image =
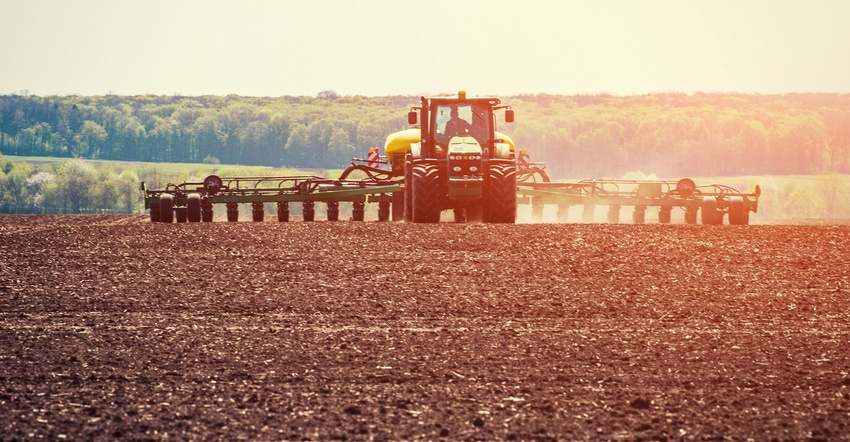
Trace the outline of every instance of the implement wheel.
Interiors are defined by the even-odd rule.
[[[352,207],[352,220],[355,221],[361,222],[365,220],[365,202],[353,202]]]
[[[238,203],[226,203],[227,221],[230,222],[237,222],[239,217]]]
[[[327,220],[334,222],[339,220],[339,201],[329,201],[325,204],[327,204],[327,208],[326,212],[327,216]]]
[[[698,208],[695,206],[689,206],[686,208],[685,215],[685,220],[686,224],[696,224],[697,220],[697,216]]]
[[[454,208],[453,211],[454,222],[459,223],[463,223],[467,221],[466,214],[466,212],[464,208]]]
[[[749,220],[749,210],[746,208],[744,198],[740,196],[735,196],[730,198],[728,216],[730,225],[747,225]]]
[[[252,202],[252,218],[254,222],[264,222],[264,204],[261,202]]]
[[[489,168],[485,182],[484,195],[484,221],[490,223],[515,223],[516,219],[517,200],[516,175],[516,168],[514,164],[493,164]]]
[[[669,224],[671,221],[671,217],[672,207],[670,206],[664,206],[660,208],[660,209],[658,217],[659,218],[659,222],[663,224]]]
[[[302,213],[303,221],[308,222],[314,221],[315,217],[315,206],[314,201],[302,201]]]
[[[203,198],[201,202],[202,210],[202,222],[213,222],[214,214],[213,205],[207,198]]]
[[[427,164],[414,164],[412,170],[412,214],[414,223],[438,223],[440,218],[439,171],[436,165]]]
[[[610,205],[609,208],[607,218],[608,223],[615,224],[619,224],[619,217],[621,206],[615,205]]]
[[[378,203],[378,222],[384,222],[389,221],[390,217],[390,211],[391,207],[389,202],[382,202],[384,201]]]
[[[160,220],[159,209],[159,205],[151,205],[150,210],[150,221],[153,222],[159,222]]]
[[[166,223],[172,223],[174,215],[173,208],[173,196],[170,194],[161,194],[159,201],[159,221]]]
[[[187,208],[185,207],[179,207],[174,209],[177,223],[186,223],[187,221]]]
[[[722,212],[719,211],[717,201],[715,197],[706,196],[702,198],[701,209],[701,222],[705,225],[718,225],[722,224]]]
[[[583,206],[582,217],[582,223],[593,223],[595,218],[595,204],[586,204]]]
[[[645,220],[646,206],[635,206],[633,213],[633,224],[644,224]]]
[[[289,203],[284,201],[285,202],[277,202],[277,216],[279,222],[289,222]]]
[[[187,201],[187,217],[189,222],[200,222],[202,217],[201,198],[200,194],[196,193],[188,194]]]

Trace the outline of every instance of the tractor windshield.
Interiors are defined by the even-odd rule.
[[[489,140],[490,128],[489,107],[473,104],[448,104],[437,106],[434,120],[437,142],[445,145],[453,136],[472,136],[483,145]]]

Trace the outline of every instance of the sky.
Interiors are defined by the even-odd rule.
[[[850,0],[427,0],[237,0],[0,0],[0,94],[65,95],[172,95],[313,96],[322,91],[369,96],[438,94],[466,90],[470,95],[589,94],[638,95],[665,92],[723,92],[765,94],[817,92],[850,93]]]

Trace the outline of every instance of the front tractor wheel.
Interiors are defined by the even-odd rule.
[[[487,178],[485,182],[484,197],[484,221],[490,223],[515,223],[516,219],[517,198],[516,177],[516,167],[512,164],[494,164],[489,167]]]
[[[439,172],[436,165],[428,164],[414,164],[412,170],[412,185],[411,194],[413,203],[412,206],[412,217],[414,223],[438,223],[440,218]]]

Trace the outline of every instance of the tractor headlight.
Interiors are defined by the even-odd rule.
[[[478,168],[476,166],[472,166],[469,168],[470,172],[473,172],[474,173],[478,171]]]
[[[454,166],[453,169],[454,172],[460,172],[462,170],[460,166]]]

